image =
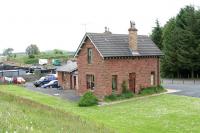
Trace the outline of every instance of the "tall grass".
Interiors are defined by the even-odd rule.
[[[100,126],[90,121],[83,120],[83,119],[78,116],[73,115],[69,113],[41,104],[38,103],[27,99],[12,95],[1,92],[0,93],[0,132],[19,132],[21,133],[32,132],[51,133],[49,132],[55,133],[59,132],[60,133],[64,132],[63,133],[67,132],[72,133],[95,133],[93,132],[106,133],[111,132],[111,131],[102,126]]]

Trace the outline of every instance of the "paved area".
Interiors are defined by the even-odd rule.
[[[171,84],[167,83],[169,84],[163,84],[164,87],[168,89],[173,89],[178,91],[176,92],[170,93],[172,94],[179,95],[183,95],[187,96],[196,97],[200,98],[200,84]]]
[[[35,91],[41,92],[47,94],[58,97],[60,97],[60,98],[72,101],[78,101],[80,97],[76,95],[75,90],[62,90],[55,88],[46,88],[36,87],[32,84],[34,83],[27,82],[24,86],[28,89]]]

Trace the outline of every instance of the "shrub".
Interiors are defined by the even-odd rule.
[[[127,91],[123,93],[122,92],[121,97],[123,99],[125,99],[133,97],[133,93],[131,91]]]
[[[120,100],[125,99],[126,99],[130,98],[134,96],[132,92],[128,90],[127,91],[119,95],[117,95],[114,93],[110,94],[112,95],[106,96],[105,96],[104,100],[107,101],[114,101],[122,99]]]
[[[117,100],[117,95],[114,93],[110,94],[112,95],[106,96],[105,96],[104,100],[107,101],[113,101]]]
[[[38,59],[36,58],[28,58],[24,60],[24,63],[27,64],[34,64],[38,63]]]
[[[123,93],[127,92],[128,88],[126,80],[125,82],[124,80],[121,86],[122,88],[122,93]]]
[[[83,107],[97,105],[98,104],[98,100],[95,95],[94,96],[92,92],[86,92],[80,99],[79,103],[77,104],[81,107]]]
[[[27,56],[30,58],[34,58],[36,57],[32,54]]]
[[[140,92],[139,93],[139,94],[144,95],[145,95],[151,94],[158,93],[165,91],[165,90],[162,86],[158,85],[160,86],[155,86],[144,88],[142,88]]]

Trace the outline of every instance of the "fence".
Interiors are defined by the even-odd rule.
[[[200,79],[161,79],[161,83],[164,84],[199,84],[200,86]]]
[[[0,76],[3,77],[10,77],[21,76],[26,74],[26,71],[24,70],[18,69],[20,70],[4,70],[0,71]]]

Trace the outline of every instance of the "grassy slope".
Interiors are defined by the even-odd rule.
[[[14,131],[21,133],[33,132],[46,133],[51,133],[49,132],[55,133],[59,132],[76,133],[80,132],[83,133],[92,133],[96,132],[100,133],[104,132],[105,133],[111,132],[108,129],[91,122],[87,121],[85,121],[76,116],[74,116],[65,112],[62,112],[58,110],[50,108],[47,106],[42,105],[34,102],[17,97],[5,94],[0,92],[0,132],[4,133],[7,132],[16,132]]]
[[[83,118],[93,120],[99,123],[103,123],[106,126],[116,130],[118,132],[143,133],[147,133],[151,132],[156,133],[167,133],[171,132],[184,133],[192,132],[194,133],[199,132],[200,128],[200,99],[181,96],[169,95],[163,95],[136,100],[133,99],[132,101],[114,105],[111,106],[99,107],[79,108],[75,103],[71,103],[57,98],[37,93],[34,92],[30,93],[30,91],[20,87],[12,86],[0,86],[0,91],[7,92],[17,95],[22,96],[26,98],[31,99],[37,102],[48,105],[66,112],[71,112],[74,114],[79,115]]]
[[[22,64],[37,64],[39,59],[57,59],[66,60],[70,57],[72,57],[72,55],[71,55],[72,53],[68,53],[64,52],[63,54],[55,54],[52,52],[45,52],[41,53],[39,55],[35,55],[35,58],[29,58],[26,54],[18,55],[17,54],[16,58],[10,58],[10,61],[16,62]]]

